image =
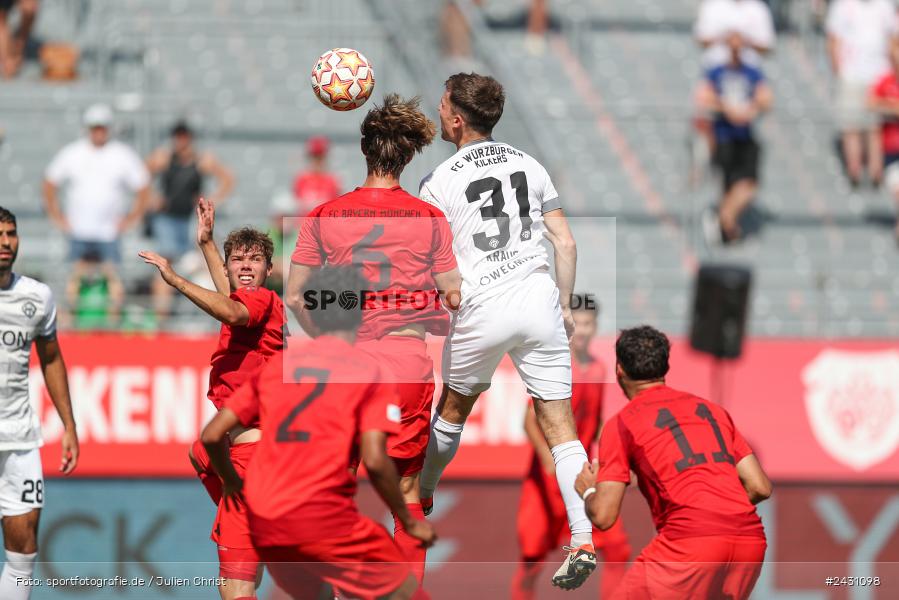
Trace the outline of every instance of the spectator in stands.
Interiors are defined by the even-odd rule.
[[[158,177],[160,192],[157,210],[152,217],[152,232],[158,253],[173,263],[195,246],[191,224],[206,179],[210,177],[216,180],[217,187],[208,198],[217,207],[229,196],[234,187],[234,175],[212,153],[199,151],[195,146],[193,131],[185,121],[179,121],[172,126],[170,146],[157,149],[147,159],[146,165],[152,176]],[[159,319],[163,320],[170,313],[174,289],[159,278],[155,278],[153,288],[154,308]]]
[[[889,0],[834,0],[830,6],[826,23],[829,56],[833,71],[837,79],[836,116],[847,174],[854,188],[861,183],[866,157],[868,174],[872,184],[878,185],[881,179],[883,165],[877,116],[867,105],[868,91],[876,80],[889,70],[889,49],[897,34],[895,5]]]
[[[19,70],[24,59],[27,43],[38,12],[39,0],[0,0],[0,73],[3,77],[10,78],[15,76]],[[10,31],[10,13],[14,5],[18,5],[19,21],[15,34]]]
[[[728,33],[738,31],[745,42],[741,60],[748,65],[760,68],[763,56],[772,50],[776,40],[774,22],[769,6],[761,0],[704,0],[700,6],[694,29],[694,35],[697,42],[703,49],[701,64],[703,71],[728,63],[730,56],[727,40]],[[692,123],[694,135],[691,145],[691,163],[690,182],[695,187],[699,183],[702,174],[714,153],[713,115],[706,113],[697,94],[695,101],[695,115]]]
[[[694,29],[694,34],[697,41],[704,50],[701,61],[703,69],[710,69],[726,63],[730,60],[730,51],[728,45],[728,35],[734,31],[740,33],[744,41],[742,61],[749,66],[760,67],[762,57],[772,50],[776,40],[774,22],[769,6],[762,0],[705,0],[701,3]]]
[[[328,138],[321,136],[317,136],[309,139],[306,146],[306,150],[309,163],[306,169],[298,174],[293,183],[293,193],[297,203],[297,216],[303,216],[322,203],[329,201],[339,196],[341,192],[340,180],[335,175],[328,171],[327,160],[330,144]]]
[[[67,304],[72,314],[74,328],[81,330],[107,330],[113,327],[118,320],[124,296],[124,288],[115,270],[109,267],[109,263],[104,263],[99,252],[93,250],[86,253],[74,266],[73,271],[67,285],[66,294]]]
[[[899,206],[899,46],[894,45],[891,51],[892,70],[881,78],[872,89],[869,96],[869,107],[881,116],[881,141],[884,159],[884,180],[887,187]],[[897,220],[895,232],[897,243],[899,243],[899,220]]]
[[[772,101],[772,93],[760,69],[746,64],[742,60],[744,46],[740,32],[732,32],[728,37],[730,59],[728,63],[709,70],[700,90],[700,98],[704,106],[714,114],[715,162],[722,169],[724,181],[724,193],[718,207],[718,219],[706,219],[706,233],[710,240],[720,235],[720,240],[726,243],[740,239],[739,217],[756,196],[760,148],[753,131],[753,124],[762,113],[770,108]]]
[[[473,54],[471,46],[471,31],[466,17],[455,0],[447,0],[444,4],[440,19],[440,29],[441,41],[445,58],[451,62],[449,70],[456,71],[478,70],[477,65],[473,60]],[[545,49],[545,35],[549,26],[548,0],[531,0],[527,18],[527,36],[525,40],[526,46],[532,54],[542,54]],[[483,0],[472,0],[473,4],[479,6],[483,5]]]
[[[84,123],[89,135],[65,146],[56,155],[46,170],[43,188],[46,210],[51,221],[69,237],[70,259],[74,264],[71,277],[75,277],[83,270],[86,257],[98,255],[105,271],[114,271],[120,261],[120,236],[143,218],[149,202],[149,174],[143,162],[133,149],[121,142],[111,138],[110,131],[113,121],[113,111],[106,104],[94,104],[84,113]],[[61,206],[59,197],[60,189],[64,192],[65,208]],[[132,196],[135,200],[127,207]]]

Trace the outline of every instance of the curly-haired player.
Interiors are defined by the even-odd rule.
[[[315,209],[303,221],[294,251],[284,298],[307,333],[314,336],[318,333],[309,312],[328,309],[320,304],[306,301],[323,290],[306,289],[310,276],[324,265],[354,265],[363,271],[370,290],[363,297],[363,318],[355,346],[375,356],[385,376],[397,384],[402,414],[400,432],[389,440],[388,454],[396,463],[404,499],[412,516],[424,519],[417,485],[428,442],[429,420],[434,391],[433,364],[426,351],[425,334],[446,335],[450,320],[440,304],[439,293],[450,304],[458,304],[461,281],[452,250],[452,238],[446,218],[439,210],[407,193],[400,186],[399,177],[412,158],[433,140],[437,127],[420,111],[418,98],[406,100],[392,93],[366,115],[361,126],[361,149],[367,163],[367,176],[361,187]],[[408,535],[395,514],[395,539],[406,554],[419,580],[423,578],[425,553],[418,540]]]
[[[222,323],[218,346],[212,357],[208,397],[219,410],[227,398],[272,356],[283,348],[285,318],[283,304],[278,295],[263,286],[272,269],[273,244],[268,235],[251,228],[236,229],[229,234],[224,244],[224,263],[213,239],[214,205],[202,198],[197,208],[198,219],[197,240],[202,250],[217,291],[205,289],[176,274],[166,258],[146,250],[138,254],[148,263],[157,267],[163,279],[204,311]],[[218,510],[211,538],[218,544],[221,577],[226,581],[219,588],[224,600],[254,596],[261,572],[258,557],[250,538],[245,509],[223,510],[221,480],[214,470],[202,445],[197,440],[190,450],[190,460]],[[245,470],[261,436],[257,421],[231,430],[227,439],[232,463],[241,473]]]

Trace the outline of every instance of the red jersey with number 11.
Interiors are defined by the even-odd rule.
[[[765,536],[762,524],[739,479],[735,464],[753,452],[735,427],[728,413],[718,405],[663,385],[650,388],[638,394],[616,415],[607,421],[600,437],[599,450],[600,467],[597,481],[630,482],[630,469],[636,473],[640,490],[647,499],[657,531],[672,539],[697,536],[724,535]]]
[[[327,263],[333,265],[361,265],[374,293],[364,300],[363,322],[357,334],[359,340],[378,339],[391,331],[414,325],[423,325],[426,331],[435,335],[447,335],[450,318],[440,305],[433,276],[457,268],[452,249],[452,235],[445,217],[438,209],[412,196],[398,186],[393,188],[358,188],[316,208],[302,221],[292,262],[301,265],[320,267]]]

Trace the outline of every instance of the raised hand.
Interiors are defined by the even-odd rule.
[[[164,281],[170,285],[174,286],[177,276],[170,263],[167,259],[154,252],[148,251],[142,251],[138,254],[144,261],[146,263],[157,267]]]
[[[197,241],[198,245],[202,245],[215,241],[213,236],[215,217],[215,207],[213,203],[204,198],[200,198],[197,207],[197,215],[198,219],[197,232]]]

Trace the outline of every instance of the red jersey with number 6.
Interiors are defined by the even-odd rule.
[[[356,482],[349,469],[352,456],[358,456],[359,433],[373,430],[393,434],[399,430],[400,412],[394,385],[380,383],[379,366],[370,356],[336,337],[325,335],[288,348],[281,357],[276,357],[225,401],[225,407],[233,411],[245,426],[259,418],[264,434],[247,470],[244,489],[251,532],[255,546],[289,546],[312,540],[332,539],[350,535],[360,518],[354,499]]]
[[[361,267],[372,287],[363,300],[363,321],[358,333],[359,340],[378,339],[391,331],[414,325],[423,325],[426,331],[435,335],[447,335],[450,317],[441,306],[433,276],[457,268],[452,249],[452,235],[445,217],[438,209],[412,196],[398,186],[391,188],[358,188],[314,209],[302,222],[292,259],[292,263],[313,267],[354,264]]]
[[[616,415],[607,421],[600,436],[599,451],[600,466],[597,481],[630,482],[630,469],[636,473],[640,490],[647,499],[657,531],[672,539],[698,536],[721,535],[765,536],[762,524],[739,479],[735,465],[753,451],[735,427],[728,413],[718,405],[663,385],[650,388],[638,394]]]

